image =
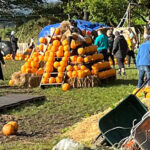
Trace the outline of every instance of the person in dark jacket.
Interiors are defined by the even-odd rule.
[[[10,40],[12,47],[12,56],[14,61],[15,59],[15,58],[17,51],[18,47],[17,42],[18,42],[18,38],[15,38],[14,34],[16,33],[13,31],[11,33]]]
[[[115,68],[115,66],[114,55],[112,55],[113,45],[115,36],[114,35],[112,29],[111,29],[107,31],[108,41],[109,41],[108,52],[108,56],[112,58],[111,59],[113,63],[113,68]]]
[[[2,63],[5,68],[5,62],[3,58],[3,56],[1,52],[1,49],[0,51],[0,62],[1,60],[0,67],[0,80],[4,80],[2,69],[1,64]]]
[[[121,75],[122,72],[123,74],[124,76],[125,74],[125,70],[124,61],[127,54],[128,48],[127,42],[126,41],[124,37],[125,36],[120,35],[120,34],[117,30],[115,33],[115,38],[113,46],[113,53],[117,59],[118,67],[119,65],[119,70],[118,74]]]

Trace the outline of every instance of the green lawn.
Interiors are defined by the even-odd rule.
[[[6,137],[0,136],[2,143],[0,149],[13,149],[19,150],[17,149],[36,150],[44,150],[48,149],[51,150],[52,146],[57,142],[64,128],[66,128],[81,120],[81,118],[100,112],[111,106],[115,103],[129,95],[136,87],[138,75],[137,74],[137,70],[133,67],[126,70],[127,76],[124,77],[122,76],[116,78],[118,79],[114,82],[106,85],[101,85],[100,87],[79,89],[72,89],[66,92],[62,92],[61,87],[54,87],[43,90],[39,88],[31,89],[1,89],[1,95],[8,93],[17,92],[24,92],[34,94],[41,94],[46,96],[46,100],[44,102],[32,103],[20,106],[13,109],[2,112],[0,116],[7,115],[13,117],[18,120],[19,126],[19,133],[27,133],[23,137],[23,135],[11,137]],[[6,78],[6,82],[0,82],[0,84],[7,84],[11,74],[15,71],[19,70],[22,63],[24,62],[15,62],[7,61],[6,68],[4,68],[4,73]]]

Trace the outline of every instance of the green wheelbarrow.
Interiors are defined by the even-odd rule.
[[[140,121],[144,114],[148,111],[146,107],[136,96],[136,95],[146,84],[150,79],[146,81],[145,82],[137,92],[133,95],[132,94],[130,95],[126,98],[118,105],[112,110],[101,118],[99,121],[99,128],[101,132],[101,134],[95,139],[94,143],[101,137],[102,141],[101,139],[100,145],[101,144],[107,143],[107,145],[118,146],[118,142],[119,143],[124,139],[129,136],[131,131],[132,127]]]

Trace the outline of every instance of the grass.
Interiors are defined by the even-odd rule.
[[[121,99],[123,99],[131,93],[135,87],[137,83],[137,70],[134,68],[130,68],[126,70],[128,76],[124,77],[118,77],[116,81],[110,84],[99,86],[101,87],[78,89],[72,89],[66,92],[62,92],[61,87],[54,87],[43,90],[39,88],[31,89],[19,89],[18,92],[24,91],[29,92],[33,94],[41,94],[46,96],[46,100],[44,102],[40,102],[29,104],[23,105],[10,110],[5,111],[1,114],[5,114],[9,115],[14,116],[18,119],[20,130],[26,132],[41,133],[43,136],[34,135],[32,138],[28,137],[24,140],[18,139],[14,141],[13,140],[8,143],[4,140],[2,145],[0,145],[0,149],[29,149],[27,150],[33,149],[40,150],[47,149],[51,149],[52,147],[59,139],[61,132],[66,128],[81,120],[81,118],[103,111],[107,108],[113,106],[113,104],[117,102]],[[20,67],[24,62],[15,62],[7,61],[6,68],[4,68],[4,74],[6,78],[6,82],[0,82],[0,84],[7,84],[11,74],[16,71],[18,71]],[[15,92],[15,89],[2,89],[0,93],[7,94],[5,93]]]

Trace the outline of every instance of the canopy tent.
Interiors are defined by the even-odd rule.
[[[85,29],[87,31],[91,31],[99,29],[97,28],[105,27],[109,27],[106,25],[98,23],[93,23],[88,21],[80,20],[76,20],[78,19],[75,20],[77,23],[78,28],[82,29],[81,30]],[[60,23],[56,23],[58,24],[47,25],[49,26],[44,27],[41,31],[39,35],[39,39],[40,37],[44,37],[51,34],[50,32],[51,30],[49,29],[53,28],[57,28],[60,27]]]

